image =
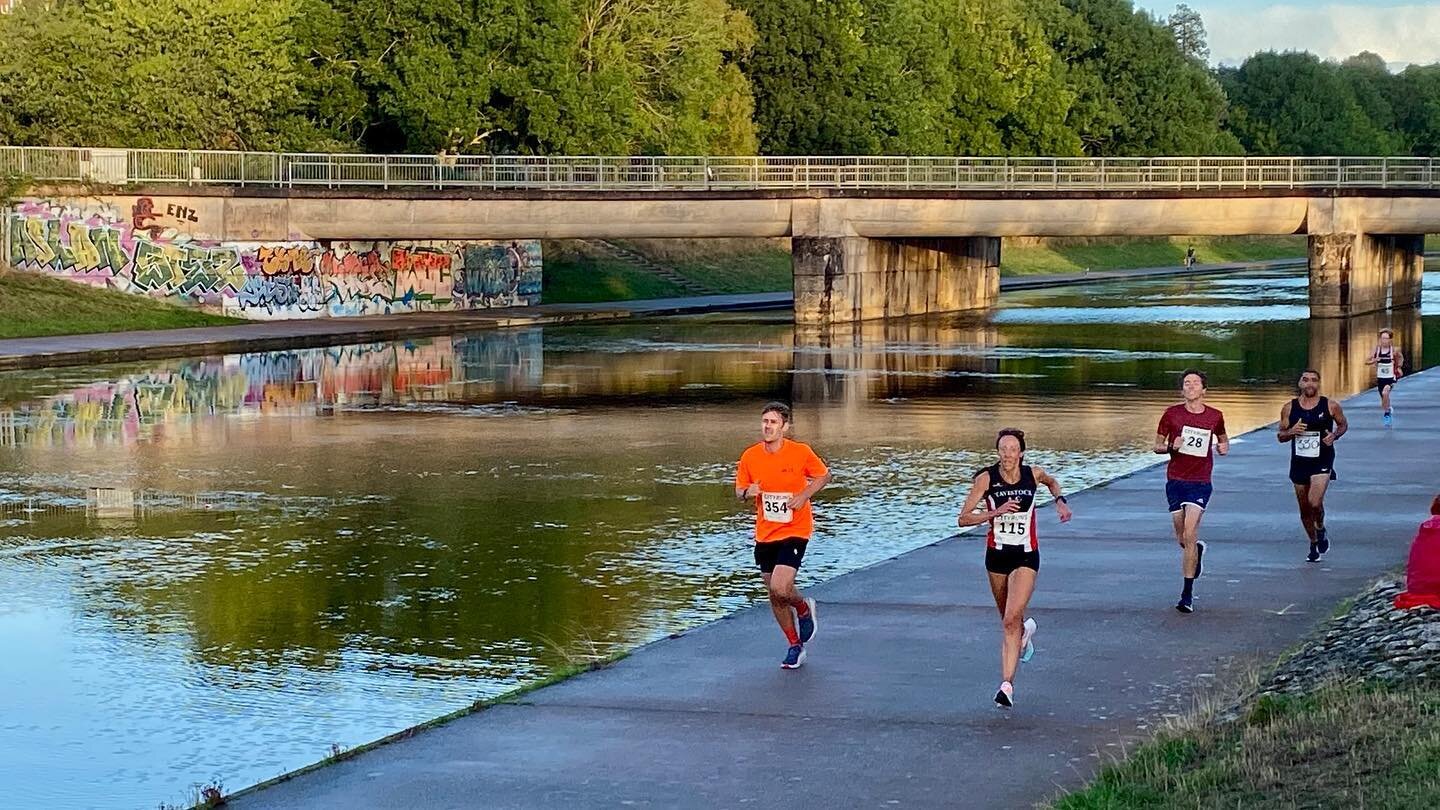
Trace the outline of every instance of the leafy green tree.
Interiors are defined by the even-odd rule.
[[[1411,154],[1425,156],[1440,156],[1440,63],[1425,66],[1411,65],[1396,77],[1399,87],[1395,109],[1397,124],[1406,140],[1408,150]]]
[[[1238,68],[1222,71],[1222,78],[1232,106],[1231,128],[1249,153],[1261,154],[1342,155],[1392,154],[1400,150],[1397,134],[1372,120],[1356,97],[1355,86],[1337,65],[1323,62],[1313,54],[1264,52],[1253,55]]]
[[[308,61],[312,44],[300,41],[297,29],[308,0],[212,0],[202,3],[181,3],[174,0],[78,0],[63,5],[24,2],[0,17],[0,138],[12,144],[258,149],[344,148],[344,127],[330,125],[357,116],[356,97],[338,93],[318,106],[306,90],[328,85],[324,69]]]
[[[1086,153],[1094,155],[1221,154],[1239,153],[1239,144],[1222,127],[1226,114],[1226,96],[1214,77],[1200,63],[1182,51],[1172,30],[1131,5],[1130,0],[1061,0],[1074,20],[1051,19],[1047,25],[1057,52],[1069,66],[1067,81],[1076,96],[1068,121],[1083,142]]]
[[[755,38],[749,19],[720,0],[507,0],[481,4],[451,0],[334,0],[334,6],[357,34],[352,50],[373,117],[364,140],[375,151],[566,153],[754,152],[751,93],[737,63]]]
[[[1203,64],[1209,59],[1210,53],[1207,42],[1207,34],[1201,15],[1188,5],[1183,3],[1176,6],[1175,11],[1167,18],[1166,25],[1170,30],[1182,54]]]

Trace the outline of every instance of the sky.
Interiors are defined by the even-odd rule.
[[[1410,63],[1425,64],[1440,62],[1440,3],[1397,3],[1392,0],[1355,0],[1327,4],[1276,3],[1265,0],[1190,0],[1189,5],[1201,14],[1207,31],[1212,63],[1237,64],[1258,50],[1306,50],[1328,59],[1341,59],[1367,49],[1381,55],[1395,71]],[[1136,5],[1164,18],[1172,11],[1177,3],[1160,0],[1136,0]]]

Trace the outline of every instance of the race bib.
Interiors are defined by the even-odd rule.
[[[1393,361],[1381,361],[1377,362],[1377,378],[1384,379],[1394,379],[1394,365]]]
[[[1303,433],[1295,437],[1293,446],[1297,457],[1310,458],[1318,458],[1320,454],[1321,436],[1319,432],[1312,431]]]
[[[789,506],[789,501],[794,496],[790,493],[761,493],[762,515],[764,520],[777,523],[792,523],[793,513]]]
[[[994,518],[992,524],[996,543],[1000,545],[1027,545],[1030,541],[1030,525],[1033,511],[1028,510],[999,515]]]
[[[1182,454],[1199,457],[1208,457],[1212,432],[1203,428],[1188,426],[1184,426],[1181,435],[1181,445],[1179,451]]]

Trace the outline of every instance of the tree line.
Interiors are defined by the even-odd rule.
[[[1208,68],[1203,20],[1185,5],[1163,20],[1134,8],[1130,0],[206,0],[22,0],[0,19],[0,144],[430,153],[581,154],[886,154],[967,155],[1433,154],[1440,143],[1440,65],[1414,66],[1392,75],[1380,57],[1366,52],[1336,64],[1305,53],[1258,53],[1234,68]]]

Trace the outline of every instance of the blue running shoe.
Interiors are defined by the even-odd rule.
[[[817,629],[816,612],[816,604],[814,598],[805,598],[805,602],[808,607],[808,614],[804,616],[796,615],[797,631],[801,644],[809,643],[815,635]]]
[[[1330,546],[1326,529],[1322,528],[1317,528],[1316,533],[1316,550],[1322,555],[1328,553]]]
[[[1392,414],[1388,411],[1383,414],[1383,420],[1384,426],[1388,428],[1392,426]]]
[[[1022,649],[1019,659],[1021,663],[1029,662],[1033,657],[1035,651],[1033,643],[1033,638],[1038,626],[1036,622],[1033,618],[1026,618],[1023,624]]]
[[[797,644],[790,647],[784,660],[781,665],[783,669],[797,669],[801,667],[805,661],[806,655],[803,645]]]

